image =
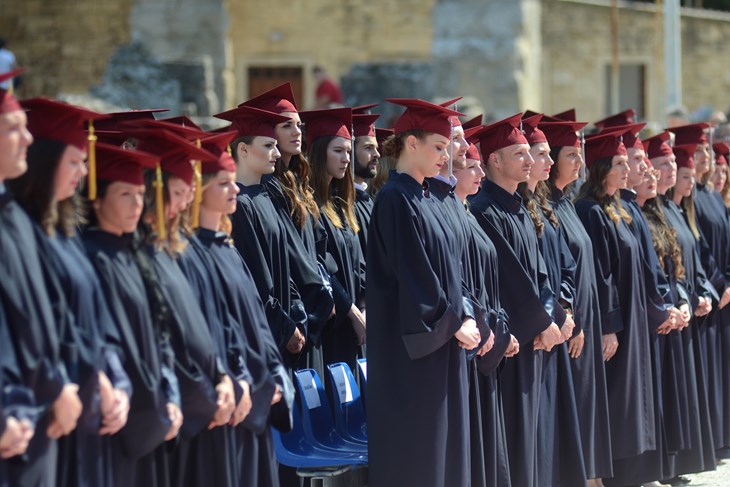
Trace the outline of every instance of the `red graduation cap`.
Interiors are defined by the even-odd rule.
[[[381,148],[385,140],[394,134],[394,130],[386,128],[376,128],[375,131],[377,141],[380,148]]]
[[[192,121],[190,118],[185,115],[180,115],[182,116],[170,117],[160,119],[160,121],[171,123],[185,127],[199,130],[203,132],[203,129]]]
[[[469,147],[466,153],[466,159],[479,160],[480,162],[481,158],[481,157],[478,149],[475,144],[471,143],[470,143]]]
[[[670,138],[669,132],[665,131],[656,135],[646,139],[642,142],[647,156],[651,159],[666,156],[671,156],[673,153],[672,149],[667,142]]]
[[[352,108],[352,112],[354,116],[355,115],[370,114],[370,110],[375,107],[379,106],[379,103],[369,103],[371,104],[367,104],[358,106]]]
[[[467,140],[480,143],[481,155],[486,159],[494,152],[505,147],[517,144],[530,144],[520,128],[522,113],[519,113],[510,117],[492,124],[470,129],[467,135]]]
[[[682,144],[678,145],[674,145],[672,149],[676,158],[677,168],[688,168],[693,169],[695,166],[695,164],[693,156],[696,150],[697,144]]]
[[[353,114],[352,117],[354,133],[354,137],[369,136],[373,137],[376,136],[374,122],[381,116],[377,114]]]
[[[640,131],[646,126],[646,123],[634,123],[636,124],[631,124],[616,126],[605,127],[600,133],[601,134],[620,131],[624,131],[623,142],[626,148],[644,149],[643,143],[637,136]]]
[[[552,115],[552,118],[558,119],[562,121],[571,122],[576,122],[577,120],[576,111],[574,107],[570,109],[566,110],[557,114]]]
[[[716,158],[716,165],[728,165],[728,157],[730,154],[730,146],[724,142],[720,142],[713,144],[713,150],[715,154]]]
[[[237,132],[238,136],[258,136],[276,138],[275,126],[280,123],[287,122],[289,118],[274,112],[246,105],[242,105],[238,107],[215,115],[216,118],[231,121],[232,123],[228,131],[233,130]]]
[[[539,123],[543,117],[542,113],[522,119],[522,126],[527,140],[530,145],[533,145],[538,143],[547,142],[546,136],[541,129],[537,128]]]
[[[120,147],[127,141],[129,137],[125,132],[121,131],[112,131],[103,130],[99,131],[94,132],[98,142],[116,146]]]
[[[96,146],[97,159],[97,179],[113,182],[123,182],[135,185],[144,185],[144,179],[143,173],[144,169],[150,169],[156,167],[159,162],[159,157],[153,154],[135,150],[127,150],[99,142]]]
[[[148,129],[133,129],[126,132],[129,136],[134,137],[138,140],[137,149],[160,157],[162,170],[180,178],[188,184],[192,184],[194,173],[191,160],[212,161],[217,159],[214,155],[192,144],[186,139],[166,130]]]
[[[555,122],[562,121],[562,120],[554,117],[548,116],[544,114],[534,111],[530,110],[526,110],[528,111],[523,112],[522,117],[523,120],[540,115],[542,118],[542,122]]]
[[[484,115],[480,114],[479,115],[467,121],[462,123],[462,126],[465,131],[472,128],[482,125],[482,120],[483,116]]]
[[[202,148],[215,156],[215,161],[203,161],[201,169],[203,174],[216,173],[220,171],[236,172],[236,166],[233,158],[228,152],[228,147],[231,142],[240,135],[235,131],[229,131],[212,135],[202,140]]]
[[[352,138],[350,130],[353,122],[352,108],[335,108],[333,109],[328,109],[307,111],[299,113],[302,121],[305,125],[306,132],[307,144],[311,147],[312,142],[318,138],[326,136],[333,136],[342,137],[348,139]]]
[[[448,100],[440,104],[440,106],[447,108],[448,108],[453,105],[454,105],[464,97],[462,97],[461,96],[456,98]],[[459,116],[453,116],[448,120],[450,120],[453,127],[460,126],[462,125],[461,120],[457,117]]]
[[[240,104],[239,107],[246,106],[253,107],[275,113],[280,114],[284,112],[297,112],[296,104],[292,88],[291,83],[287,82]]]
[[[92,121],[108,117],[99,113],[63,102],[44,98],[34,98],[21,101],[22,107],[27,110],[28,128],[35,138],[42,138],[56,141],[68,145],[72,145],[86,151],[90,135],[86,130]]]
[[[542,130],[546,137],[549,144],[552,148],[559,147],[581,147],[581,140],[578,132],[588,123],[576,122],[560,121],[562,122],[542,122],[537,126]]]
[[[117,128],[121,131],[137,129],[153,129],[171,132],[189,141],[193,141],[198,140],[208,135],[205,131],[191,127],[187,127],[169,122],[160,120],[144,119],[142,120],[134,120],[120,123]]]
[[[12,90],[6,90],[0,87],[0,114],[22,110],[21,106],[18,101],[12,93]],[[14,70],[0,74],[0,84],[15,77],[23,73],[26,70],[23,68],[19,68]]]
[[[389,98],[385,101],[395,104],[406,107],[406,109],[396,122],[394,128],[394,133],[398,134],[410,130],[420,130],[438,134],[450,139],[451,135],[452,124],[448,117],[459,116],[464,115],[453,110],[418,99],[402,98]]]
[[[155,120],[154,113],[162,113],[170,110],[166,108],[159,108],[157,109],[146,109],[107,113],[108,118],[97,123],[96,128],[100,130],[117,130],[120,123],[127,122],[134,120]]]
[[[596,160],[604,158],[611,158],[617,155],[627,155],[626,148],[621,139],[628,130],[624,131],[609,132],[596,135],[587,139],[585,145],[585,159],[586,167],[589,168]]]
[[[706,123],[696,123],[693,124],[665,129],[675,134],[675,145],[692,144],[701,144],[709,142],[704,130],[710,127],[710,125]]]
[[[621,112],[607,117],[594,123],[595,126],[601,129],[625,125],[633,124],[636,116],[636,112],[630,108]]]

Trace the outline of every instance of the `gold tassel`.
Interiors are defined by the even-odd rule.
[[[164,187],[161,166],[158,162],[156,169],[156,179],[155,183],[156,193],[156,203],[158,226],[158,237],[163,240],[166,239],[166,228],[163,193]]]
[[[88,190],[88,199],[93,202],[97,196],[97,181],[96,174],[97,174],[95,145],[97,140],[97,136],[94,133],[93,121],[89,120],[88,124],[88,174],[87,178]]]
[[[198,228],[200,219],[200,207],[202,200],[202,161],[196,159],[194,169],[195,191],[192,212],[192,224],[193,228]],[[198,149],[202,147],[200,139],[196,139],[196,146]]]

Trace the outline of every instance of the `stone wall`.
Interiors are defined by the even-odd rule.
[[[84,93],[90,86],[100,82],[109,58],[118,46],[130,41],[129,16],[132,0],[2,0],[0,11],[0,35],[8,40],[8,46],[16,55],[19,64],[28,69],[18,95],[23,97],[38,96],[57,96],[61,93]]]
[[[610,63],[610,0],[544,0],[542,24],[542,105],[535,108],[551,114],[575,106],[580,120],[597,120],[610,113],[610,108],[605,106],[606,79],[605,70]],[[730,108],[727,92],[730,87],[730,70],[721,68],[718,56],[723,57],[730,34],[730,15],[726,13],[682,8],[682,77],[683,103],[691,112],[707,104],[724,111]],[[645,88],[647,119],[663,123],[666,114],[661,42],[663,21],[653,5],[634,2],[620,2],[619,17],[619,55],[621,63],[641,63],[647,66]]]

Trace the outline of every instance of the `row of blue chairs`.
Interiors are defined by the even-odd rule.
[[[298,403],[293,409],[293,428],[289,433],[283,434],[272,428],[275,450],[277,459],[281,464],[299,469],[322,469],[326,468],[341,471],[343,466],[355,466],[366,465],[368,461],[366,415],[363,397],[350,367],[344,363],[336,363],[326,366],[327,381],[332,399],[332,407],[320,377],[314,369],[303,369],[294,372],[294,381],[297,391]],[[358,365],[363,393],[366,389],[367,377],[367,359],[358,359]]]

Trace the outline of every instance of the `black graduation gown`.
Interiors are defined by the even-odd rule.
[[[251,392],[253,407],[246,419],[237,429],[239,473],[241,485],[277,485],[279,481],[277,464],[275,458],[271,431],[268,427],[271,400],[274,394],[277,383],[281,384],[282,389],[286,387],[283,383],[287,376],[281,363],[281,358],[267,323],[262,303],[254,293],[255,283],[241,256],[229,241],[228,235],[201,228],[197,232],[198,239],[211,256],[220,279],[226,282],[224,289],[227,304],[235,321],[240,327],[248,349],[247,365],[251,373]]]
[[[366,252],[368,229],[370,223],[374,201],[367,191],[356,188],[355,212],[359,227],[358,237],[360,242],[362,255],[364,256]]]
[[[100,485],[108,483],[108,453],[98,432],[101,425],[100,407],[98,389],[98,373],[103,370],[116,388],[124,389],[131,396],[131,384],[119,357],[119,337],[111,318],[107,304],[94,268],[85,252],[80,238],[59,235],[48,239],[37,226],[38,241],[46,241],[41,247],[45,254],[45,259],[53,270],[68,307],[67,311],[66,350],[64,359],[72,381],[80,385],[79,393],[83,406],[83,412],[75,431],[59,440],[59,457],[58,484],[71,486]]]
[[[368,351],[368,396],[369,484],[381,486],[470,486],[469,421],[466,355],[453,337],[465,318],[462,304],[461,269],[453,257],[457,254],[453,239],[449,238],[450,226],[440,218],[439,202],[430,197],[421,184],[408,175],[393,172],[375,202],[369,233],[367,253]]]
[[[166,404],[174,400],[174,394],[167,385],[163,374],[171,374],[171,370],[163,372],[164,362],[169,353],[164,342],[163,331],[152,321],[144,282],[132,255],[132,234],[119,236],[108,233],[96,228],[89,228],[84,231],[82,238],[86,250],[96,270],[108,305],[122,340],[124,367],[132,383],[132,391],[128,421],[121,431],[108,439],[112,458],[111,473],[113,480],[112,485],[120,486],[168,484],[166,466],[159,457],[157,449],[162,444],[171,424],[168,418]]]
[[[365,263],[357,235],[344,219],[344,215],[340,211],[340,216],[344,228],[337,228],[325,214],[321,214],[320,222],[327,235],[327,252],[332,258],[337,268],[336,272],[330,276],[335,304],[336,314],[327,323],[322,333],[322,354],[325,365],[340,362],[346,362],[353,370],[357,370],[357,358],[362,355],[361,348],[357,343],[357,337],[348,314],[353,303],[360,308],[364,306],[365,290]]]
[[[44,270],[41,265],[32,222],[9,192],[0,193],[0,276],[0,304],[4,311],[23,384],[33,391],[37,405],[44,410],[56,400],[68,378],[61,357],[60,339],[44,277]],[[43,485],[55,482],[56,466],[56,441],[48,438],[45,432],[50,420],[49,413],[43,412],[36,427],[38,434],[34,435],[25,456],[7,461],[10,485]]]
[[[685,415],[689,423],[689,440],[688,448],[678,453],[675,460],[675,471],[676,475],[715,469],[714,443],[706,387],[706,382],[701,353],[700,321],[693,316],[689,326],[680,332],[684,352],[687,394],[687,407]],[[714,289],[707,280],[700,259],[698,249],[699,245],[684,218],[682,210],[671,200],[663,196],[659,196],[664,208],[664,213],[668,223],[675,230],[677,239],[682,251],[682,262],[686,273],[679,283],[684,290],[691,312],[696,308],[700,296],[710,298]]]
[[[534,226],[522,203],[519,195],[510,193],[485,178],[479,192],[471,201],[471,209],[481,227],[494,244],[499,256],[499,280],[501,303],[509,317],[510,332],[520,341],[520,351],[517,356],[506,361],[501,372],[502,396],[505,419],[511,479],[513,485],[526,486],[539,485],[537,474],[537,429],[543,362],[543,352],[533,350],[533,340],[554,321],[560,321],[559,317],[553,318],[554,313],[564,315],[562,307],[556,304],[539,251]]]
[[[541,484],[557,486],[576,486],[585,485],[586,475],[582,449],[576,401],[567,342],[554,347],[550,352],[543,352],[543,376],[539,410],[539,419],[537,432],[538,450],[538,479]],[[572,306],[575,299],[574,277],[576,270],[576,264],[565,242],[559,232],[543,214],[544,229],[539,241],[541,254],[546,266],[550,287],[560,293],[560,301]]]
[[[225,302],[223,283],[219,278],[213,260],[195,235],[188,240],[189,244],[177,261],[187,280],[204,315],[216,352],[219,365],[229,376],[233,382],[236,404],[241,399],[242,391],[236,380],[250,377],[245,362],[247,351],[238,327],[231,315]],[[215,485],[238,485],[239,472],[236,448],[235,431],[226,425],[209,430],[204,430],[189,440],[186,452],[187,462],[180,464],[177,470],[182,481],[180,485],[195,487],[206,484]]]
[[[574,278],[575,294],[572,306],[577,333],[582,330],[584,334],[584,346],[580,357],[570,360],[575,396],[578,406],[578,416],[585,469],[587,478],[603,478],[612,476],[612,462],[610,445],[611,437],[609,420],[605,370],[602,354],[602,337],[592,243],[583,225],[577,215],[570,197],[553,186],[551,190],[550,200],[554,211],[560,223],[558,230],[566,243],[576,264]]]
[[[595,200],[586,198],[575,202],[576,212],[590,237],[594,247],[594,260],[600,309],[600,321],[603,334],[617,333],[619,346],[616,354],[606,365],[609,414],[611,422],[611,442],[615,476],[617,472],[616,460],[635,456],[656,448],[656,431],[654,413],[654,389],[652,380],[649,332],[646,325],[646,300],[640,246],[623,220],[616,224],[610,220],[600,204]]]
[[[726,365],[730,359],[730,305],[722,309],[715,309],[704,319],[707,323],[707,347],[714,349],[708,371],[708,392],[710,396],[711,411],[715,433],[715,449],[730,448],[730,374],[726,370]],[[714,266],[707,261],[705,270],[720,297],[730,283],[730,221],[727,210],[719,194],[706,186],[698,183],[695,192],[696,219],[706,243],[710,255],[714,260]]]

